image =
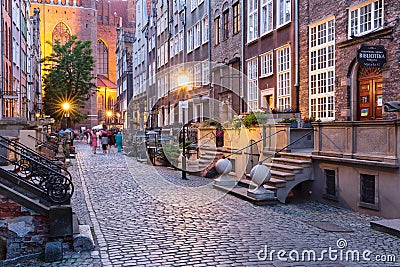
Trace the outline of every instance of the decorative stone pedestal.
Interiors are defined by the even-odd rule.
[[[220,177],[214,180],[214,184],[219,186],[230,187],[234,187],[237,183],[237,181],[227,176],[231,171],[232,170],[232,166],[231,162],[227,159],[223,158],[223,159],[218,160],[215,166],[216,171],[220,174]]]
[[[275,194],[271,191],[264,188],[263,185],[269,181],[271,177],[271,173],[269,168],[267,166],[263,165],[257,165],[251,170],[250,175],[253,183],[256,187],[252,189],[249,188],[247,192],[247,196],[257,199],[268,199],[275,198]]]

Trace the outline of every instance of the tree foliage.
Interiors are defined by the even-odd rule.
[[[72,35],[66,43],[62,45],[58,39],[53,45],[53,51],[51,55],[42,59],[44,75],[43,76],[44,100],[44,112],[59,121],[61,120],[65,112],[61,107],[62,103],[69,102],[72,108],[68,111],[71,120],[75,122],[79,122],[87,118],[87,115],[81,112],[81,109],[85,107],[85,103],[95,92],[96,86],[92,81],[96,78],[92,73],[94,66],[94,60],[92,54],[91,41],[82,41],[78,40],[76,35]]]

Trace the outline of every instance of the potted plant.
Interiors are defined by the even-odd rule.
[[[312,126],[311,122],[314,122],[315,120],[315,118],[311,117],[305,117],[302,119],[303,123],[302,128],[312,128]]]
[[[279,121],[277,122],[280,123],[290,123],[290,127],[293,128],[298,128],[297,118],[293,115],[292,117],[286,117]]]

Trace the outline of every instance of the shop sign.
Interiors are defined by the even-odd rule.
[[[371,67],[382,68],[386,62],[386,51],[383,45],[378,45],[376,46],[361,46],[361,47],[358,51],[358,53],[357,58],[360,65],[364,67]]]

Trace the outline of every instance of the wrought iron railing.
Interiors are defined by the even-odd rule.
[[[50,150],[55,152],[55,154],[58,150],[58,149],[57,145],[54,144],[47,141],[42,141],[39,139],[33,136],[29,135],[27,136],[35,140],[37,144],[36,146],[38,147],[42,146]]]
[[[0,158],[12,165],[14,165],[14,170],[9,170],[5,169],[9,174],[30,184],[42,191],[48,196],[49,200],[55,203],[64,203],[70,200],[74,190],[70,173],[64,169],[55,169],[53,165],[49,164],[32,157],[32,153],[27,154],[25,149],[21,149],[22,147],[15,144],[15,141],[9,142],[4,142],[5,137],[1,137],[0,147],[7,151],[6,156],[0,153]]]
[[[67,171],[67,169],[58,161],[52,160],[46,157],[32,149],[24,145],[19,142],[11,140],[2,136],[0,136],[0,144],[2,143],[6,145],[8,147],[12,148],[17,151],[39,162],[50,167],[51,168],[56,170],[59,171],[64,170],[62,171]]]
[[[310,134],[316,131],[315,129],[309,131],[300,137],[290,143],[284,147],[278,150],[274,153],[271,155],[267,157],[262,160],[259,161],[259,164],[261,164],[268,159],[273,158],[271,157],[276,157],[281,152],[285,150],[292,145],[296,143],[302,139],[306,137]]]

